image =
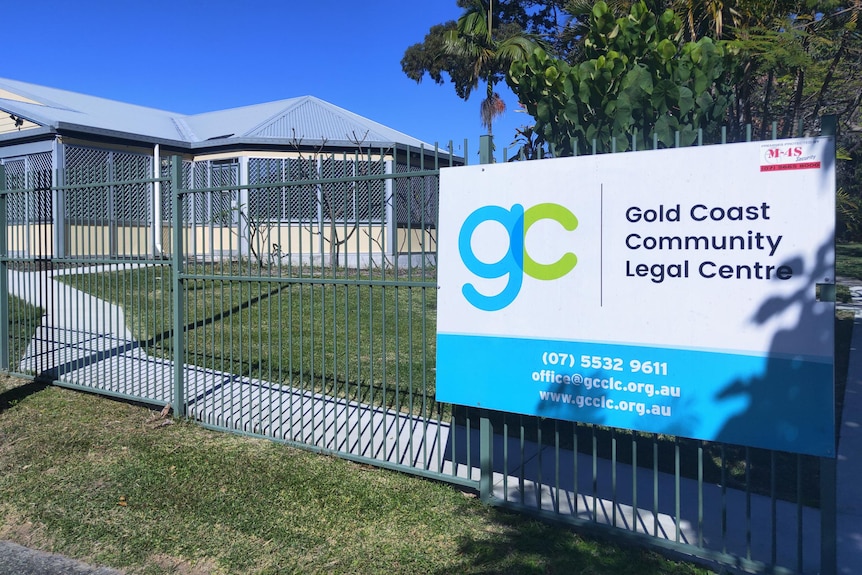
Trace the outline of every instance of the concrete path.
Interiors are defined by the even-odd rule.
[[[0,575],[121,575],[120,571],[104,567],[96,567],[59,555],[31,549],[6,541],[0,540]]]
[[[675,476],[659,474],[658,513],[652,514],[655,482],[652,471],[616,464],[616,488],[608,480],[594,484],[592,456],[560,451],[495,435],[495,453],[523,453],[524,468],[503,469],[496,461],[493,487],[495,498],[524,502],[536,509],[574,515],[597,523],[614,524],[671,541],[677,541],[730,552],[769,563],[774,540],[776,563],[814,573],[820,558],[820,512],[804,507],[800,515],[795,504],[706,484],[698,490],[697,482],[681,478],[679,507],[674,499]],[[204,423],[312,445],[319,448],[462,478],[478,479],[478,433],[409,416],[405,414],[290,387],[185,364],[189,416]],[[20,369],[38,373],[40,365],[53,365],[56,377],[104,394],[141,397],[159,406],[171,402],[174,362],[148,355],[131,336],[121,309],[42,275],[9,273],[11,292],[46,309],[46,315],[21,364]],[[862,573],[862,397],[862,325],[856,325],[852,356],[838,458],[838,573]],[[555,480],[556,467],[579,470],[575,480]],[[596,460],[598,478],[612,477],[611,462]],[[727,510],[727,525],[747,524],[747,528],[721,532],[722,514]],[[851,306],[862,319],[862,284],[858,288],[859,301]],[[750,507],[750,522],[741,514]]]

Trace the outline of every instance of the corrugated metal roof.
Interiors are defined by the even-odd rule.
[[[405,134],[314,97],[307,96],[290,101],[291,105],[272,118],[250,130],[246,135],[253,137],[288,139],[299,138],[305,140],[347,141],[357,143],[395,142],[408,144],[418,147],[424,143]]]
[[[307,96],[194,115],[185,115],[13,80],[0,78],[0,89],[36,103],[0,97],[0,109],[49,128],[80,129],[87,131],[100,130],[159,140],[178,141],[196,144],[215,139],[248,139],[281,141],[299,139],[305,142],[347,143],[361,141],[364,145],[401,144],[431,147],[417,139],[312,96]]]
[[[0,109],[7,110],[44,126],[57,128],[62,124],[99,129],[170,140],[179,140],[183,139],[171,118],[176,115],[169,112],[87,95],[0,78],[0,87],[10,92],[17,93],[39,103],[32,104],[10,100],[0,100]]]

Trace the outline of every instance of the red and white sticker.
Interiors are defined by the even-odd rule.
[[[821,159],[817,153],[812,140],[792,140],[786,142],[765,144],[760,147],[761,154],[760,171],[764,172],[811,169],[821,169]]]

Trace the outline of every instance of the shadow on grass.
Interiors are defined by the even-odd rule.
[[[583,573],[607,574],[616,573],[636,573],[640,575],[676,575],[700,573],[705,572],[689,564],[677,564],[675,569],[670,569],[667,560],[639,546],[621,547],[600,536],[572,537],[572,530],[553,523],[547,523],[504,512],[499,514],[496,521],[500,531],[480,538],[465,536],[458,541],[458,550],[461,560],[457,568],[459,573],[477,575],[509,573],[514,574],[560,574]],[[451,565],[444,571],[435,571],[440,575],[453,572]]]
[[[31,381],[22,385],[13,388],[4,392],[0,393],[0,414],[14,406],[22,400],[51,386],[48,382],[40,381]]]

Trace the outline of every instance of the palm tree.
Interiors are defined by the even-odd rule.
[[[501,34],[502,30],[495,29],[493,0],[472,0],[463,15],[458,19],[456,29],[448,32],[445,38],[445,50],[450,54],[468,58],[473,64],[470,76],[470,85],[466,91],[466,98],[483,80],[486,85],[486,96],[480,106],[480,116],[482,125],[492,134],[492,122],[506,110],[505,104],[493,87],[504,77],[512,62],[525,59],[539,45],[537,40],[521,31],[508,30],[506,34]]]

